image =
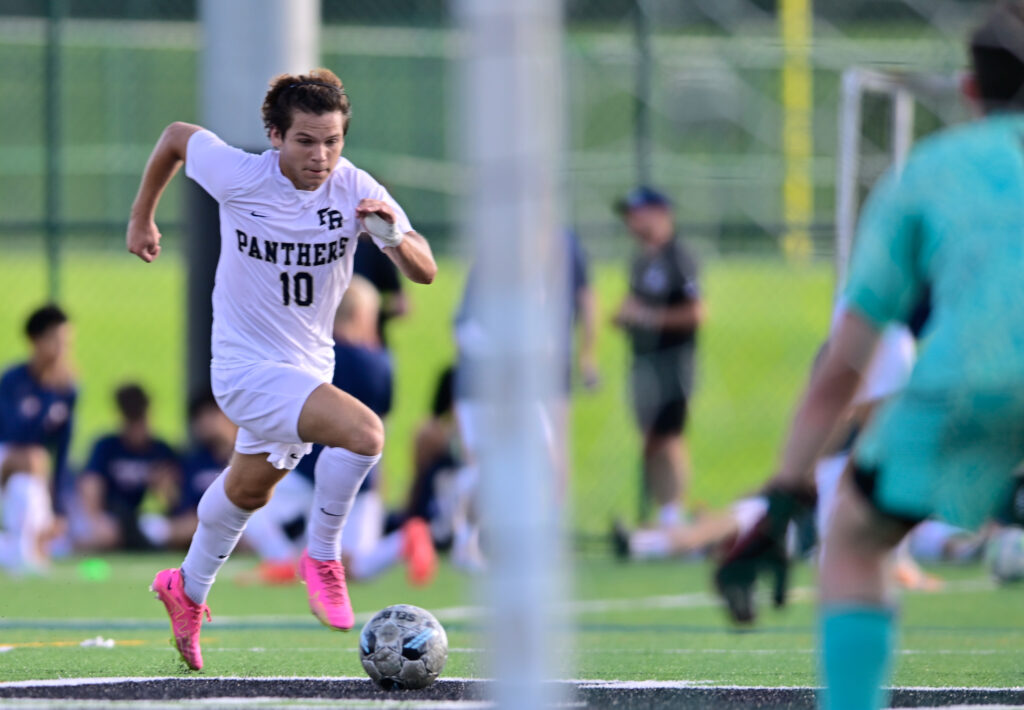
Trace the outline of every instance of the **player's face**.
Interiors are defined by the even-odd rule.
[[[658,246],[670,239],[674,232],[674,221],[672,211],[662,206],[644,206],[631,209],[626,216],[626,225],[630,232],[645,246],[653,247]]]
[[[300,190],[315,190],[326,181],[339,160],[344,142],[342,113],[337,111],[319,115],[295,110],[292,116],[292,125],[282,137],[276,128],[271,130],[271,143],[279,150],[280,171]]]
[[[35,361],[49,364],[55,363],[65,358],[69,351],[71,339],[71,328],[67,322],[53,327],[47,330],[32,341]]]

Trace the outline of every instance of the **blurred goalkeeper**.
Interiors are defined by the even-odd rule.
[[[974,74],[964,82],[965,92],[985,117],[921,142],[901,172],[890,172],[873,190],[861,219],[845,301],[848,306],[796,413],[783,452],[780,470],[770,483],[768,513],[737,545],[716,575],[717,586],[725,597],[747,593],[758,572],[775,563],[787,522],[814,499],[810,473],[859,384],[886,323],[907,323],[926,292],[933,307],[923,332],[919,356],[905,389],[880,407],[859,440],[839,484],[835,507],[828,519],[820,574],[822,667],[827,688],[822,705],[830,710],[882,708],[895,642],[895,618],[886,573],[888,556],[913,526],[932,515],[969,529],[1009,512],[1015,482],[1012,472],[1024,453],[1024,242],[1024,2],[999,4],[970,40]]]
[[[430,284],[437,270],[428,242],[414,231],[401,208],[377,181],[341,156],[352,108],[341,81],[329,70],[317,69],[307,74],[275,76],[263,102],[262,117],[273,149],[256,156],[228,145],[211,132],[179,121],[166,127],[146,166],[128,225],[127,249],[149,263],[160,254],[160,234],[153,220],[159,198],[182,162],[187,173],[220,203],[221,247],[214,288],[211,381],[219,406],[239,428],[231,463],[205,492],[198,506],[198,527],[181,568],[158,572],[152,587],[166,607],[178,650],[190,669],[203,667],[199,637],[206,599],[216,574],[236,546],[253,511],[267,504],[275,485],[318,443],[326,447],[316,464],[313,502],[307,529],[308,544],[299,561],[311,611],[325,626],[348,631],[355,623],[341,562],[340,537],[354,498],[366,474],[380,458],[384,435],[381,419],[358,400],[331,384],[334,367],[332,328],[335,313],[351,278],[358,235],[365,230],[409,280]]]

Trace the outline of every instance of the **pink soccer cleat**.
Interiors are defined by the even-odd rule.
[[[157,573],[150,590],[156,592],[157,597],[165,606],[169,616],[172,633],[177,648],[182,658],[189,668],[198,671],[204,666],[199,640],[203,615],[211,621],[209,607],[205,604],[197,604],[185,594],[183,577],[179,569],[166,569]]]
[[[343,631],[349,631],[356,622],[347,590],[343,565],[338,561],[321,561],[310,558],[307,551],[303,551],[299,564],[299,575],[306,585],[310,608],[314,616],[326,626]]]

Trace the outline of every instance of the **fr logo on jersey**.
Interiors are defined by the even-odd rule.
[[[342,227],[343,223],[343,216],[341,212],[328,207],[318,210],[319,222],[320,226],[328,226],[329,231]]]

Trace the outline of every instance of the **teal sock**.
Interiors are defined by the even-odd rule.
[[[820,622],[820,640],[825,689],[821,705],[824,710],[876,710],[884,707],[888,697],[883,687],[888,682],[895,641],[893,612],[883,607],[863,605],[827,605],[822,610]]]

